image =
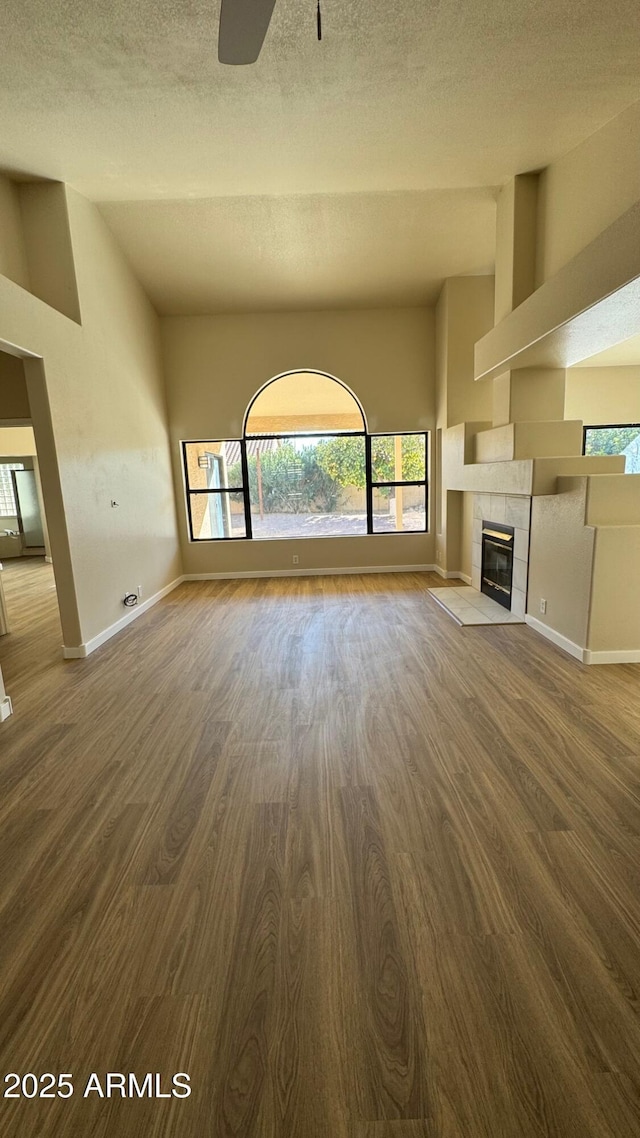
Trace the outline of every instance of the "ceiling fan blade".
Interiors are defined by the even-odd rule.
[[[237,65],[249,64],[256,61],[260,53],[270,22],[276,0],[222,0],[220,15],[218,58],[221,63]]]

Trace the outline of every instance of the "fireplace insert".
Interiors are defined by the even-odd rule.
[[[482,520],[482,548],[481,591],[510,611],[511,604],[513,564],[514,528],[503,524]]]

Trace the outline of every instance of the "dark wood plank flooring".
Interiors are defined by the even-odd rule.
[[[7,562],[4,580],[14,632],[0,640],[0,660],[16,714],[0,727],[0,1064],[4,1073],[73,1073],[73,1099],[0,1100],[2,1138],[497,1138],[638,1138],[640,1126],[640,665],[584,668],[523,626],[459,628],[425,592],[440,581],[426,574],[186,583],[86,661],[63,661],[50,566]],[[191,1075],[190,1098],[82,1098],[90,1073],[161,1074],[163,1093],[177,1071]]]

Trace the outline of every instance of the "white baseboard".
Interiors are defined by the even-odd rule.
[[[585,658],[584,662],[587,664],[611,664],[634,663],[640,663],[640,649],[634,650],[598,651],[585,650]]]
[[[185,577],[181,576],[140,604],[130,610],[121,618],[89,641],[78,646],[63,646],[62,652],[65,659],[74,659],[85,658],[136,619],[142,615],[183,582]]]
[[[5,695],[0,701],[0,723],[6,720],[13,712],[11,700],[9,696]]]
[[[640,649],[634,649],[610,651],[593,651],[579,646],[530,615],[525,615],[525,622],[535,630],[585,665],[636,663],[640,663]]]
[[[422,573],[436,570],[434,565],[418,564],[410,565],[322,568],[304,568],[280,570],[251,571],[242,571],[215,573],[184,574],[183,581],[218,580],[289,577],[304,576],[324,576],[387,573]]]
[[[428,568],[437,573],[442,579],[459,579],[471,587],[472,584],[472,578],[460,571],[446,571],[438,565],[435,565]]]
[[[537,632],[576,659],[583,663],[588,662],[585,660],[586,650],[534,617],[526,614],[524,619],[526,624],[532,628]]]
[[[53,558],[50,556],[45,556],[45,562],[49,564],[53,564]]]

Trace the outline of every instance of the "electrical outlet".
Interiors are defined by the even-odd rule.
[[[546,614],[547,608],[547,600],[541,597],[539,605],[539,609],[541,614]]]
[[[141,598],[142,596],[142,587],[143,586],[139,585],[137,587],[137,594],[138,598]]]
[[[299,563],[299,556],[294,554],[292,560],[294,565],[300,564]]]

